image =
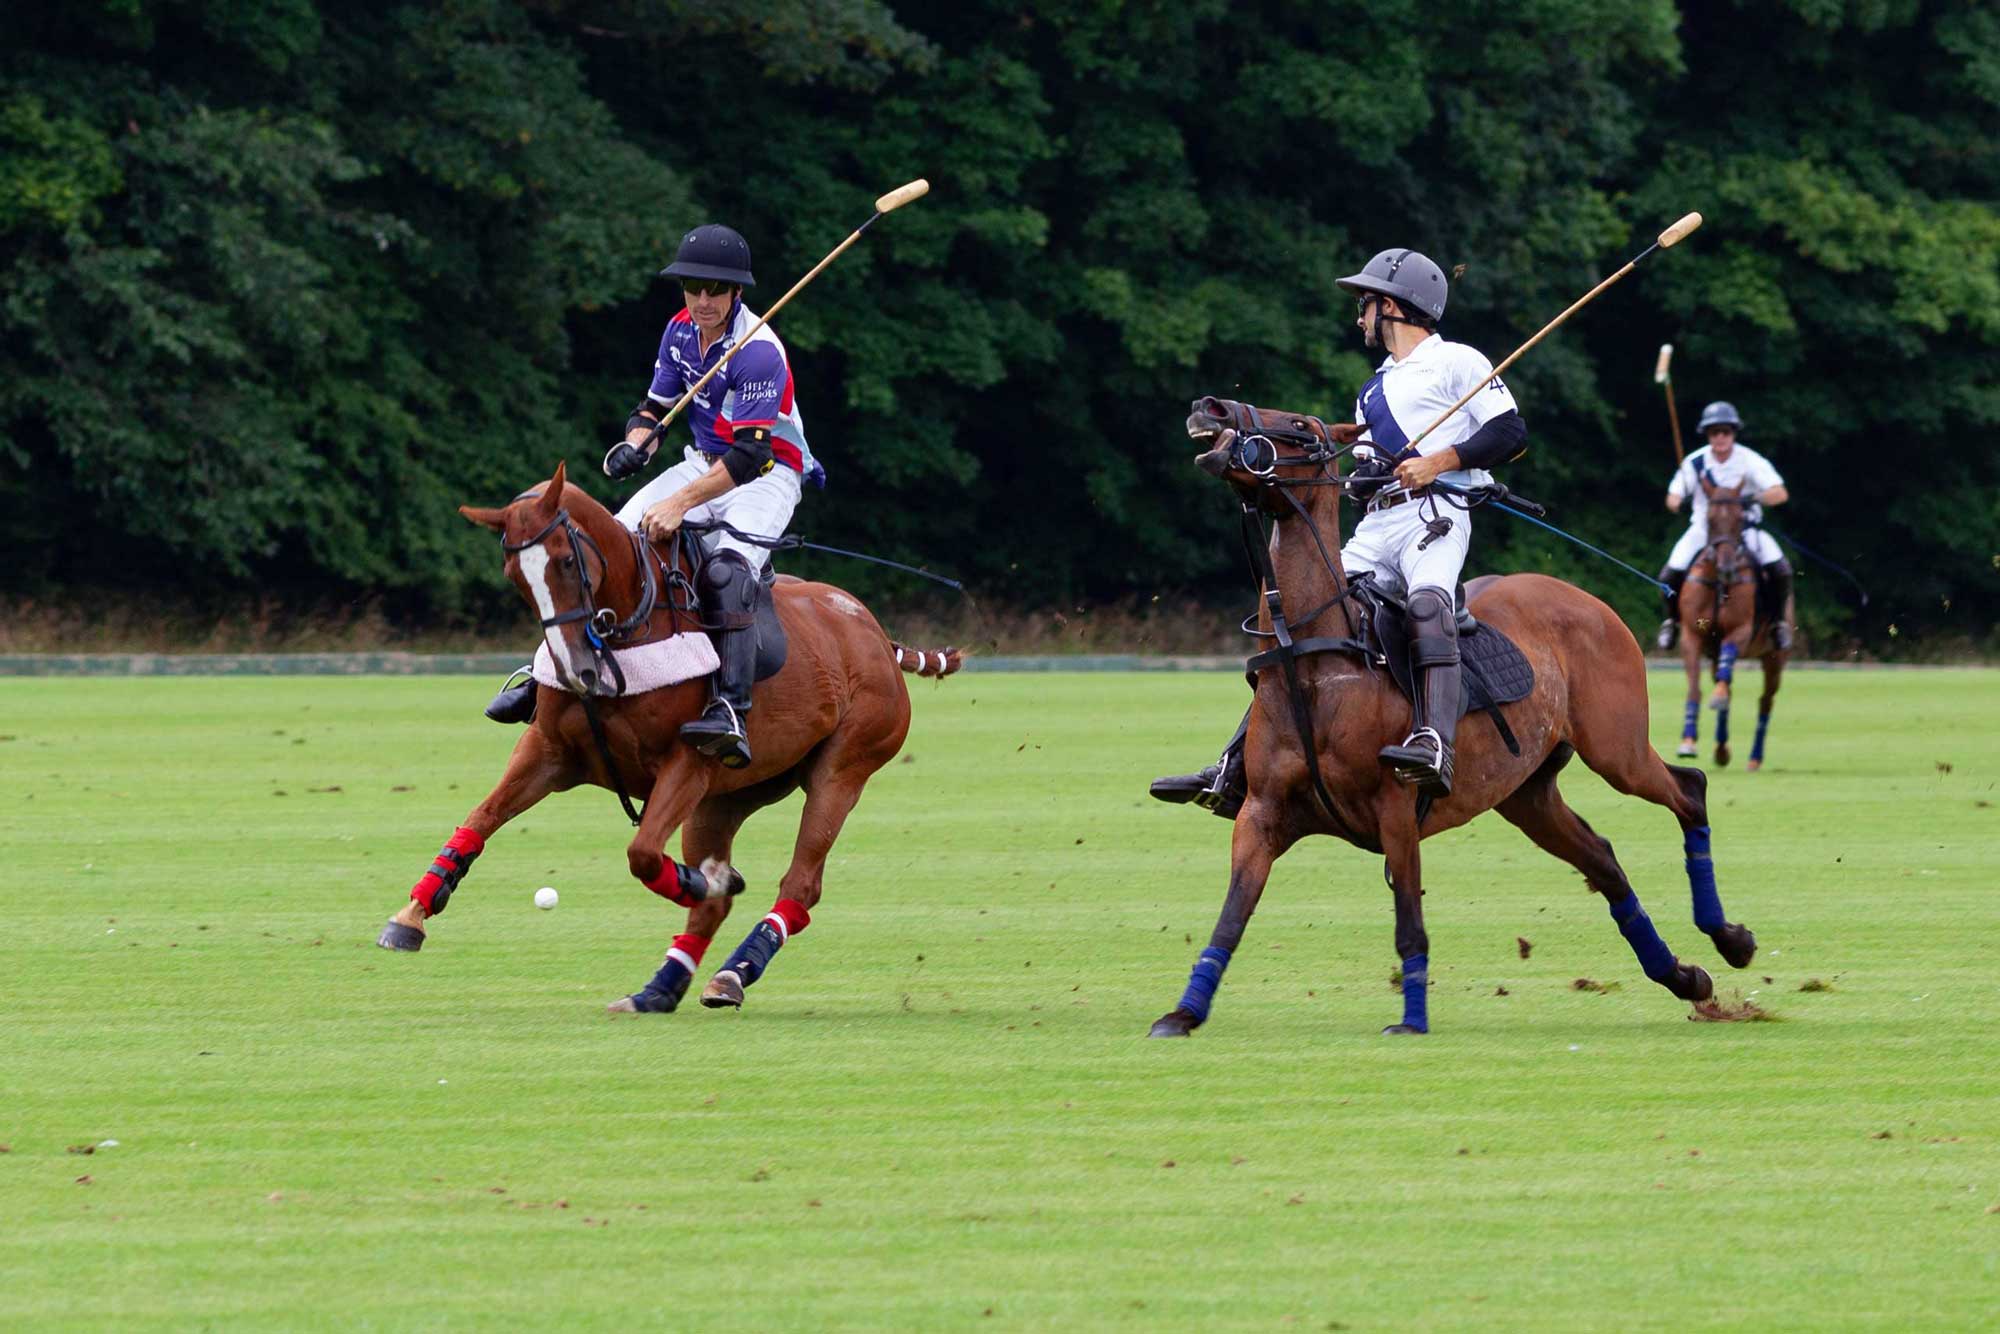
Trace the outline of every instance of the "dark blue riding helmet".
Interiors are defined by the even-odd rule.
[[[659,272],[664,276],[723,281],[747,288],[756,285],[751,270],[750,250],[744,238],[732,228],[719,224],[706,224],[686,233],[681,241],[672,264]]]
[[[1742,421],[1735,407],[1727,401],[1714,401],[1705,406],[1698,422],[1698,431],[1704,432],[1712,425],[1724,425],[1734,427],[1740,432],[1743,425]]]

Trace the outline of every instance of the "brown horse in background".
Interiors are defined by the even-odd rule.
[[[1754,655],[1761,659],[1763,683],[1757,727],[1747,770],[1760,770],[1769,722],[1789,654],[1777,642],[1774,617],[1762,614],[1757,567],[1744,548],[1745,504],[1741,486],[1719,487],[1703,479],[1708,541],[1692,566],[1680,596],[1681,652],[1688,683],[1679,757],[1698,754],[1702,658],[1708,657],[1715,682],[1708,706],[1717,712],[1714,763],[1725,767],[1730,761],[1729,728],[1734,669],[1739,657]],[[1795,619],[1791,606],[1775,609],[1787,623]]]
[[[1213,995],[1279,856],[1306,835],[1328,834],[1383,855],[1395,905],[1395,942],[1402,964],[1403,1020],[1385,1033],[1427,1032],[1428,937],[1423,925],[1419,841],[1496,809],[1539,847],[1576,868],[1606,903],[1648,976],[1682,999],[1700,1001],[1713,994],[1707,971],[1676,958],[1653,927],[1607,842],[1566,804],[1556,786],[1560,771],[1576,755],[1620,793],[1645,799],[1672,811],[1682,830],[1696,922],[1731,966],[1746,967],[1756,951],[1753,933],[1725,918],[1714,883],[1703,772],[1665,764],[1649,744],[1646,663],[1629,629],[1605,603],[1567,583],[1533,573],[1478,579],[1467,586],[1469,608],[1483,625],[1502,630],[1524,654],[1536,673],[1531,694],[1504,709],[1520,748],[1513,754],[1489,721],[1473,714],[1459,732],[1455,786],[1420,819],[1416,792],[1394,780],[1377,752],[1407,734],[1411,703],[1371,659],[1350,650],[1316,652],[1258,670],[1245,750],[1248,795],[1234,823],[1229,883],[1220,918],[1178,1006],[1153,1024],[1152,1036],[1184,1036],[1206,1020]],[[1268,634],[1278,608],[1303,618],[1288,633],[1356,638],[1361,628],[1338,560],[1341,483],[1331,442],[1289,454],[1263,435],[1246,439],[1199,417],[1188,428],[1213,445],[1195,463],[1236,490],[1249,518],[1259,512],[1275,518],[1267,550],[1275,587],[1265,587],[1258,624]]]
[[[538,687],[535,717],[518,741],[499,784],[473,809],[381,934],[380,945],[403,950],[421,949],[429,927],[493,832],[547,796],[585,783],[647,796],[627,853],[629,870],[645,887],[688,910],[687,924],[647,987],[610,1005],[612,1012],[668,1012],[675,1008],[744,881],[729,865],[734,837],[747,816],[803,787],[806,797],[793,856],[773,908],[704,990],[704,1006],[737,1005],[784,941],[804,927],[821,894],[826,857],[868,779],[901,749],[911,708],[901,673],[944,676],[961,666],[956,649],[922,654],[892,642],[859,600],[831,585],[782,577],[771,591],[789,643],[783,667],[756,687],[747,720],[754,759],[745,769],[727,769],[679,739],[679,725],[699,715],[708,697],[706,677],[621,697],[602,648],[645,644],[702,628],[691,601],[674,596],[692,588],[686,542],[675,542],[668,561],[584,491],[568,484],[560,464],[550,482],[499,509],[460,509],[465,518],[502,535],[506,574],[540,615],[557,673],[569,688]],[[664,857],[664,844],[681,827],[683,864]]]

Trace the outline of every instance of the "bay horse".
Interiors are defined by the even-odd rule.
[[[803,787],[806,795],[793,855],[773,907],[701,993],[705,1007],[738,1006],[780,946],[805,927],[822,893],[826,857],[869,778],[900,751],[909,727],[910,701],[901,675],[947,676],[962,664],[957,649],[920,653],[891,641],[861,602],[833,585],[781,577],[770,590],[789,645],[781,669],[755,687],[748,722],[754,762],[731,770],[679,739],[679,725],[701,714],[709,692],[705,675],[629,696],[607,648],[660,642],[677,633],[703,633],[692,595],[691,541],[677,534],[666,557],[567,478],[561,463],[548,483],[499,508],[460,507],[462,516],[501,535],[507,575],[539,615],[556,674],[566,687],[538,686],[535,718],[522,734],[496,787],[468,814],[377,941],[391,949],[416,950],[494,831],[550,794],[586,783],[610,789],[632,810],[627,791],[646,794],[626,856],[630,872],[645,888],[688,910],[687,921],[654,977],[639,991],[610,1003],[611,1013],[671,1012],[677,1007],[744,879],[729,865],[734,837],[747,816]],[[683,863],[664,856],[664,844],[681,827]]]
[[[1340,650],[1287,656],[1258,670],[1244,753],[1248,794],[1234,823],[1228,887],[1218,922],[1178,1005],[1151,1026],[1151,1037],[1185,1036],[1207,1019],[1216,988],[1247,927],[1276,859],[1308,834],[1329,834],[1384,857],[1395,910],[1394,942],[1402,965],[1403,1018],[1384,1033],[1427,1033],[1428,938],[1423,923],[1420,841],[1495,809],[1542,849],[1576,868],[1599,895],[1648,976],[1682,1000],[1705,1001],[1714,991],[1706,970],[1676,958],[1655,929],[1607,842],[1563,801],[1556,778],[1575,755],[1618,791],[1668,808],[1680,824],[1696,923],[1732,967],[1748,967],[1756,950],[1754,934],[1724,916],[1714,878],[1703,772],[1665,764],[1649,743],[1645,660],[1630,631],[1604,602],[1567,583],[1534,573],[1476,579],[1467,585],[1468,607],[1483,625],[1502,630],[1527,658],[1536,676],[1531,693],[1505,710],[1520,751],[1512,754],[1495,727],[1475,713],[1460,728],[1454,785],[1420,818],[1416,791],[1395,781],[1377,752],[1406,735],[1413,710],[1389,676],[1359,654]],[[1354,427],[1320,427],[1333,435],[1311,448],[1240,436],[1196,417],[1189,418],[1190,434],[1212,445],[1194,462],[1235,489],[1244,509],[1247,544],[1261,515],[1274,519],[1264,556],[1258,629],[1286,646],[1293,631],[1358,639],[1361,628],[1339,559],[1340,439],[1351,445]],[[1282,620],[1287,607],[1302,618],[1297,626]]]
[[[1698,754],[1702,659],[1706,655],[1712,666],[1714,685],[1709,705],[1716,713],[1714,762],[1721,768],[1731,761],[1729,721],[1734,669],[1740,656],[1757,655],[1763,667],[1758,721],[1747,769],[1753,773],[1761,768],[1772,710],[1790,653],[1778,645],[1774,617],[1762,613],[1755,562],[1744,549],[1745,504],[1741,485],[1720,488],[1704,479],[1700,482],[1707,498],[1707,542],[1691,568],[1680,596],[1681,652],[1688,685],[1678,755],[1685,758]],[[1792,621],[1791,607],[1775,608],[1776,617]]]

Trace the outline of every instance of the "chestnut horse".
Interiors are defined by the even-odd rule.
[[[755,687],[748,725],[754,760],[747,768],[727,769],[679,739],[678,726],[700,714],[709,693],[705,675],[627,697],[616,693],[603,648],[658,642],[678,632],[702,633],[690,600],[675,597],[693,586],[680,541],[668,562],[567,477],[559,464],[550,482],[499,509],[460,508],[465,518],[502,535],[506,573],[540,617],[556,672],[569,687],[539,686],[535,718],[519,739],[499,784],[473,809],[381,934],[383,946],[414,951],[493,832],[552,793],[588,784],[647,796],[626,856],[631,873],[644,887],[689,910],[687,922],[654,978],[640,991],[610,1004],[612,1012],[670,1012],[677,1006],[743,879],[729,865],[734,836],[748,815],[802,787],[806,795],[794,852],[772,910],[710,981],[701,998],[705,1006],[737,1005],[788,937],[803,929],[821,896],[825,859],[868,779],[902,748],[911,710],[902,671],[942,677],[961,665],[956,649],[923,654],[894,644],[859,600],[828,584],[781,578],[771,592],[789,644],[782,669]],[[680,826],[684,864],[664,857],[664,844]]]
[[[1477,579],[1468,585],[1469,609],[1483,625],[1501,629],[1526,656],[1536,675],[1530,695],[1504,708],[1520,750],[1513,754],[1484,715],[1470,714],[1459,729],[1454,786],[1420,821],[1416,791],[1397,782],[1377,752],[1407,734],[1413,710],[1386,672],[1348,651],[1313,652],[1290,659],[1296,693],[1284,661],[1258,671],[1245,749],[1248,795],[1234,823],[1229,883],[1220,919],[1177,1007],[1153,1024],[1153,1037],[1184,1036],[1206,1020],[1215,990],[1279,856],[1307,835],[1328,834],[1383,855],[1395,907],[1395,944],[1402,963],[1403,1019],[1385,1033],[1427,1032],[1428,939],[1423,924],[1419,841],[1495,809],[1541,848],[1576,868],[1601,896],[1648,976],[1685,1001],[1707,1000],[1714,986],[1705,969],[1679,960],[1660,938],[1605,840],[1565,804],[1556,784],[1560,771],[1576,755],[1618,791],[1668,808],[1681,826],[1696,921],[1729,965],[1745,968],[1755,953],[1754,935],[1723,914],[1713,875],[1703,772],[1665,764],[1649,744],[1646,663],[1632,634],[1606,604],[1570,584],[1535,573]],[[1331,443],[1297,451],[1260,436],[1245,439],[1190,418],[1190,432],[1214,445],[1195,462],[1238,492],[1248,523],[1259,513],[1276,517],[1266,551],[1275,586],[1264,589],[1258,625],[1269,634],[1286,609],[1303,620],[1286,632],[1354,639],[1360,628],[1338,559],[1340,482]]]
[[[1730,763],[1729,721],[1734,669],[1739,656],[1756,654],[1763,667],[1758,722],[1747,769],[1754,772],[1761,768],[1772,709],[1789,655],[1778,645],[1771,616],[1761,615],[1756,565],[1743,548],[1744,502],[1740,486],[1717,487],[1705,480],[1701,482],[1707,497],[1707,543],[1691,568],[1680,597],[1681,651],[1688,684],[1679,757],[1698,754],[1701,662],[1705,655],[1713,666],[1714,688],[1708,707],[1717,711],[1714,762],[1723,767]],[[1791,622],[1794,613],[1789,607],[1775,609],[1777,615]]]

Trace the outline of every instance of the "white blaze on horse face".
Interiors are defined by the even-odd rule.
[[[541,619],[546,621],[558,614],[548,580],[549,556],[540,545],[529,547],[519,553],[520,568]],[[581,687],[559,627],[550,626],[545,629],[545,637],[556,672],[568,689],[580,691]]]

